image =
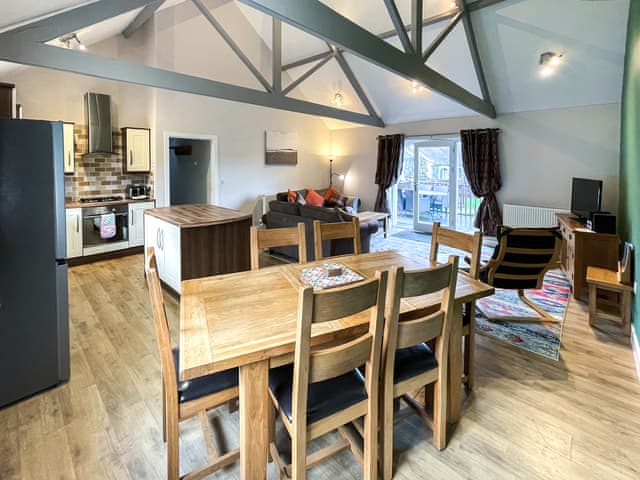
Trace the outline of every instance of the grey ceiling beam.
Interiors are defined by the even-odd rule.
[[[362,103],[369,114],[370,115],[379,118],[377,113],[371,102],[344,56],[338,49],[335,49],[336,59],[339,65]]]
[[[37,42],[24,42],[20,35],[2,34],[0,38],[0,60],[28,65],[48,68],[140,85],[228,100],[312,115],[328,117],[360,124],[384,127],[384,123],[371,116],[339,109],[306,101],[286,97],[262,91],[179,73],[135,63],[103,57],[75,50],[52,46]]]
[[[486,102],[491,102],[491,98],[478,48],[469,9],[466,0],[458,0],[463,13],[463,23],[472,60],[483,98]]]
[[[324,58],[333,56],[333,51],[328,51],[308,57],[304,58],[300,60],[289,63],[282,66],[282,70],[284,71],[318,61],[324,59]]]
[[[384,0],[385,5],[387,9],[389,16],[394,26],[396,34],[399,38],[404,49],[406,53],[415,53],[414,46],[413,46],[406,31],[398,10],[394,0]]]
[[[423,0],[412,0],[412,20],[411,39],[413,46],[415,54],[420,58],[422,58],[422,32],[423,28],[422,24],[423,18]]]
[[[354,23],[317,0],[240,0],[241,2],[282,20],[355,54],[368,61],[409,80],[415,80],[435,91],[472,110],[492,118],[496,117],[495,107],[489,102],[478,97],[422,63],[416,56],[403,53],[388,43]]]
[[[280,94],[282,90],[282,27],[280,19],[274,17],[272,20],[272,73],[273,91]]]
[[[151,3],[147,4],[137,15],[122,32],[122,34],[125,38],[129,38],[151,18],[155,13],[159,7],[163,4],[165,0],[158,0]]]
[[[463,11],[459,11],[451,20],[447,25],[430,44],[425,51],[422,58],[423,63],[427,61],[430,57],[441,44],[461,19],[463,15]]]
[[[290,83],[287,87],[282,90],[282,94],[286,95],[317,71],[335,56],[331,54],[321,60],[295,80]]]
[[[216,31],[233,51],[236,55],[265,89],[268,93],[272,91],[272,87],[262,74],[253,64],[249,58],[244,53],[240,47],[217,20],[201,0],[192,0],[192,2]]]

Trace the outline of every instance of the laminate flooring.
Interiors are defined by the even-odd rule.
[[[461,422],[450,428],[450,445],[440,453],[431,445],[431,435],[416,418],[408,418],[395,425],[395,451],[396,479],[640,479],[640,390],[628,338],[621,335],[617,327],[603,322],[594,330],[587,323],[587,304],[571,300],[564,330],[560,361],[554,362],[483,336],[477,336],[476,369],[476,390],[465,398]],[[0,410],[0,480],[30,479],[165,479],[166,454],[161,432],[161,392],[159,359],[144,276],[142,255],[128,257],[70,268],[71,379],[68,383]],[[181,424],[181,473],[199,465],[205,458],[205,448],[197,418]],[[347,450],[309,471],[309,478],[340,480],[362,478],[359,463]],[[222,407],[211,412],[210,419],[229,449],[238,445],[238,415]],[[166,300],[173,340],[176,344],[179,304],[167,293]],[[236,465],[210,476],[216,479],[237,479],[240,474]],[[314,442],[309,449],[315,449],[334,439],[331,434]],[[287,438],[280,427],[277,441],[287,450]],[[278,478],[272,464],[268,469],[269,478]]]

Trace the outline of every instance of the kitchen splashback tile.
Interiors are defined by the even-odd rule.
[[[75,152],[75,173],[71,175],[65,175],[65,196],[68,201],[74,201],[83,197],[109,195],[125,195],[127,186],[131,184],[144,184],[149,185],[153,188],[153,174],[139,174],[123,173],[122,135],[120,131],[113,131],[113,154],[87,154],[88,148],[88,140],[87,127],[83,125],[75,125],[74,130]]]

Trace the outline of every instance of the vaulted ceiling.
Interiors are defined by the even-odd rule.
[[[471,13],[480,56],[493,102],[498,113],[620,102],[628,7],[630,0],[505,0]],[[469,115],[476,113],[450,99],[426,89],[415,92],[411,82],[345,51],[345,58],[377,113],[386,124],[428,119]],[[338,107],[366,114],[364,106],[334,57],[291,91],[292,97],[329,105],[339,92],[345,101]],[[429,59],[427,65],[476,95],[482,96],[462,22],[459,22]],[[376,35],[395,29],[382,0],[321,0],[328,6]],[[4,2],[0,9],[0,32],[42,16],[92,2],[73,0],[22,0],[18,2]],[[210,0],[207,4],[220,19],[243,17],[266,48],[271,49],[271,19],[263,13],[235,1]],[[282,61],[285,65],[329,50],[325,42],[289,25],[282,25]],[[91,45],[121,33],[139,13],[137,9],[76,32],[85,44]],[[563,62],[551,77],[540,76],[539,55],[548,51],[563,54]],[[429,18],[451,9],[451,0],[423,0],[423,18]],[[170,16],[170,9],[191,10],[199,14],[189,0],[186,7],[181,0],[166,0],[157,15]],[[450,21],[446,19],[423,28],[423,44],[428,45]],[[404,24],[411,23],[411,0],[395,0]],[[283,87],[313,67],[314,62],[287,70],[288,78],[283,80]],[[11,65],[0,66],[0,78],[10,79]],[[347,126],[343,121],[325,119],[330,128]],[[399,38],[391,35],[388,42],[402,50]],[[193,38],[191,42],[204,42],[203,38]]]

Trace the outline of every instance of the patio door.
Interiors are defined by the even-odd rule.
[[[413,144],[414,175],[413,204],[413,230],[431,232],[433,222],[439,222],[444,226],[455,229],[456,225],[456,205],[457,167],[456,140],[424,140]]]

